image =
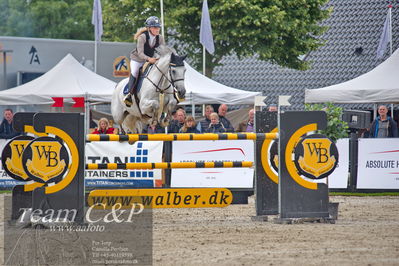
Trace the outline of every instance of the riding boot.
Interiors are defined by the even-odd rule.
[[[124,104],[125,103],[127,107],[129,107],[133,104],[132,97],[132,96],[134,93],[135,88],[134,87],[136,79],[134,76],[130,75],[128,86],[129,90],[129,92],[126,96],[124,100]]]

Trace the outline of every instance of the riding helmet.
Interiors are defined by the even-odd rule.
[[[145,26],[148,27],[161,27],[161,24],[159,18],[155,16],[152,16],[148,18],[147,19],[145,23]]]

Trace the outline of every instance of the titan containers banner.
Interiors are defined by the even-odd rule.
[[[399,189],[399,138],[387,138],[385,139],[359,139],[359,145],[357,187],[359,189]]]
[[[113,141],[111,142],[92,142],[86,144],[86,163],[119,163],[162,162],[162,156],[163,142],[159,141],[147,142],[136,142],[133,146],[125,142],[122,143]],[[162,178],[161,169],[142,169],[138,170],[85,170],[85,182],[87,187],[106,187],[110,186],[131,187],[154,187],[161,186],[162,182]]]
[[[172,162],[195,162],[230,161],[254,161],[254,142],[251,140],[221,140],[216,141],[174,141],[173,145]],[[200,187],[253,188],[254,168],[199,168],[197,169],[172,169],[171,187]]]

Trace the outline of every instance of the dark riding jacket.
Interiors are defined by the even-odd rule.
[[[10,139],[16,136],[21,135],[21,133],[17,132],[14,131],[13,125],[12,121],[10,124],[6,119],[3,119],[2,123],[0,125],[0,139]]]
[[[155,37],[155,42],[154,46],[151,47],[149,43],[150,35],[150,33],[144,28],[142,33],[139,36],[137,40],[137,44],[136,49],[133,50],[130,55],[130,59],[139,62],[144,62],[148,60],[149,58],[153,57],[155,49],[156,48],[162,45],[166,45],[164,39],[162,35],[159,35]]]
[[[218,124],[209,124],[209,126],[206,130],[205,133],[225,133],[226,131],[226,129],[220,121]]]

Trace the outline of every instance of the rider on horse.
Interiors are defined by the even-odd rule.
[[[152,16],[147,19],[145,23],[145,27],[138,29],[134,37],[137,41],[136,49],[133,50],[130,55],[130,64],[131,74],[129,80],[129,91],[128,95],[123,99],[128,108],[132,105],[132,95],[136,95],[136,90],[135,85],[139,76],[139,68],[147,61],[153,65],[158,59],[153,57],[156,48],[161,45],[164,45],[165,43],[163,36],[159,34],[161,25],[159,18],[155,16]]]

